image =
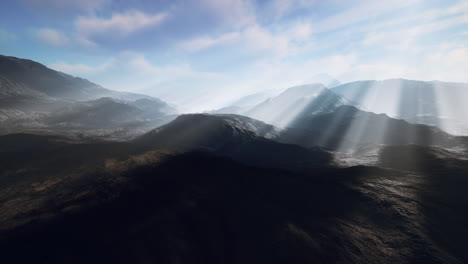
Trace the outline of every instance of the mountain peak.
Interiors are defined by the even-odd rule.
[[[327,88],[321,83],[313,83],[311,84],[307,84],[295,86],[286,89],[283,93],[279,94],[284,96],[287,95],[299,95],[303,96],[308,94],[312,94],[320,92]]]
[[[287,127],[289,123],[301,116],[319,112],[326,112],[333,111],[336,107],[345,103],[345,100],[331,91],[322,84],[318,83],[315,84],[311,84],[296,86],[289,88],[279,95],[252,108],[245,114],[252,117],[280,127]]]
[[[103,97],[110,97],[119,99],[132,101],[144,98],[152,98],[149,96],[126,92],[115,91],[107,89],[86,79],[78,77],[72,76],[68,74],[51,69],[42,64],[35,61],[31,60],[8,56],[0,55],[0,73],[5,78],[23,85],[30,89],[50,97],[64,100],[81,101],[93,100]]]
[[[340,85],[340,82],[328,74],[324,73],[323,73],[315,75],[312,79],[314,81],[312,82],[317,82],[322,84],[329,88],[334,87]]]
[[[191,130],[207,130],[203,133],[210,133],[214,131],[225,133],[226,137],[242,135],[247,137],[258,136],[272,138],[279,134],[279,129],[271,125],[264,123],[264,122],[240,115],[228,114],[210,115],[212,114],[184,114],[178,116],[175,120],[168,124],[152,131],[148,134],[153,134],[161,133],[161,131],[173,131],[170,133],[179,134],[184,134]]]

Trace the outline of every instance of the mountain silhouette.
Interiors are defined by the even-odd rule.
[[[171,119],[170,115],[176,114],[176,109],[159,99],[144,95],[110,90],[81,78],[75,77],[50,69],[43,65],[33,61],[0,55],[0,114],[1,130],[12,131],[26,129],[66,130],[87,129],[100,130],[120,127],[128,130],[129,134],[141,133],[140,128],[145,127],[144,132]],[[110,131],[113,135],[117,135],[114,131]]]
[[[332,88],[332,91],[342,96],[357,106],[361,107],[366,110],[377,113],[384,113],[396,118],[405,120],[409,122],[438,126],[448,132],[454,134],[466,134],[468,126],[465,121],[468,110],[465,105],[463,99],[468,97],[468,84],[433,81],[420,81],[401,79],[391,79],[380,81],[359,81],[348,83]]]
[[[170,123],[160,127],[138,138],[134,142],[146,149],[163,149],[182,152],[201,150],[213,152],[219,155],[226,156],[245,163],[263,167],[275,167],[300,169],[327,165],[333,160],[329,153],[318,148],[304,148],[294,145],[278,143],[272,140],[278,137],[280,130],[275,127],[254,119],[237,115],[221,115],[191,114],[180,116]]]
[[[299,116],[283,132],[279,141],[296,144],[307,147],[314,146],[320,146],[335,150],[348,151],[371,145],[396,145],[417,144],[425,146],[429,146],[440,145],[450,147],[456,146],[456,141],[454,137],[435,127],[431,126],[412,124],[402,120],[391,118],[384,114],[376,114],[360,110],[353,106],[344,105],[339,107],[333,112]]]
[[[5,79],[21,84],[34,91],[43,95],[51,97],[65,100],[84,101],[97,99],[101,97],[111,97],[121,99],[134,100],[144,98],[148,98],[149,96],[139,94],[115,91],[104,88],[87,80],[50,69],[40,63],[30,60],[0,55],[0,75]]]
[[[337,106],[346,104],[345,100],[332,92],[321,84],[312,84],[306,85],[292,87],[275,97],[268,99],[247,111],[245,115],[261,120],[268,123],[282,127],[287,126],[291,122],[299,115],[305,112],[312,114],[315,113],[333,111]]]

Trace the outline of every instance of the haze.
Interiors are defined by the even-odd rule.
[[[468,0],[452,0],[270,0],[2,0],[0,4],[0,263],[148,264],[302,264],[306,263],[341,264],[409,263],[422,264],[468,264]]]
[[[423,1],[419,0],[401,1],[314,1],[292,0],[256,1],[241,0],[163,1],[122,1],[100,0],[92,1],[21,0],[2,2],[0,13],[0,51],[5,54],[32,59],[59,71],[86,78],[107,88],[142,93],[157,97],[176,105],[184,112],[214,110],[232,102],[241,96],[268,89],[279,89],[317,81],[316,75],[325,73],[343,83],[358,80],[401,78],[432,81],[468,82],[468,42],[467,19],[468,5],[466,1]]]

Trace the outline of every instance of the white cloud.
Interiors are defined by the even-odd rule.
[[[175,59],[170,59],[164,64],[152,59],[152,55],[167,59],[165,51],[159,49],[153,54],[126,52],[118,54],[108,62],[96,65],[57,63],[49,65],[55,69],[96,80],[108,88],[146,93],[183,106],[184,110],[195,111],[217,108],[239,96],[265,89],[281,89],[314,81],[313,77],[319,73],[327,73],[343,82],[367,79],[405,78],[427,80],[438,79],[446,81],[468,81],[466,73],[468,57],[466,43],[455,45],[448,38],[446,45],[441,46],[443,30],[468,23],[466,4],[442,8],[435,8],[419,12],[419,6],[411,6],[416,11],[394,12],[419,1],[415,0],[408,1],[360,2],[352,8],[313,23],[306,18],[279,20],[267,23],[259,18],[263,10],[256,10],[249,1],[200,0],[199,7],[209,11],[203,15],[214,15],[223,27],[193,32],[202,34],[175,44],[177,51],[194,52],[216,47],[227,56],[234,57],[232,68],[221,74],[197,70],[198,57],[183,53]],[[101,35],[123,37],[138,31],[165,23],[168,13],[150,14],[134,10],[106,17],[82,16],[75,21],[76,32],[69,35],[72,40],[67,41],[90,47],[98,46]],[[275,0],[276,16],[282,16],[297,8],[290,3],[309,4],[298,0]],[[458,41],[465,38],[459,36],[467,29],[460,27],[450,35],[456,35]],[[428,41],[422,44],[418,41],[422,35],[428,35]],[[211,57],[207,56],[202,66],[209,68]],[[169,9],[172,17],[178,14],[174,11],[184,4]],[[429,36],[436,31],[441,34],[439,39]],[[171,27],[170,22],[184,18],[178,16],[163,26]],[[238,53],[243,66],[236,68]],[[321,35],[313,34],[328,32]]]
[[[263,12],[265,13],[264,16],[272,18],[280,18],[295,10],[301,9],[308,8],[314,5],[318,1],[314,0],[270,0],[272,1],[268,1]]]
[[[133,52],[124,52],[115,59],[114,65],[125,65],[116,67],[125,72],[119,79],[113,78],[103,81],[103,84],[107,87],[120,90],[125,90],[132,89],[133,92],[138,92],[148,94],[162,99],[168,102],[173,103],[179,106],[181,110],[185,111],[202,110],[202,107],[209,107],[217,102],[212,100],[216,94],[222,93],[226,94],[226,90],[220,89],[220,84],[225,83],[225,77],[221,74],[196,70],[188,63],[184,62],[180,62],[167,65],[157,65],[151,61],[142,54]],[[109,71],[113,71],[112,67]]]
[[[54,46],[63,46],[68,44],[69,42],[69,38],[64,34],[56,30],[48,28],[43,28],[36,31],[36,36],[38,40],[46,44]]]
[[[358,55],[353,53],[348,54],[337,54],[315,59],[310,59],[303,62],[290,63],[282,61],[277,61],[273,62],[267,61],[260,61],[247,70],[246,75],[242,76],[243,81],[249,81],[252,89],[270,88],[277,89],[286,88],[294,85],[298,85],[306,83],[315,82],[315,76],[321,73],[326,73],[338,79],[343,75],[352,70],[354,66],[358,63],[359,59]]]
[[[393,0],[389,1],[364,1],[354,7],[330,16],[324,19],[317,22],[313,26],[314,32],[325,32],[334,30],[342,28],[360,22],[371,19],[376,18],[380,15],[394,11],[398,9],[410,6],[419,2],[419,0]]]
[[[250,51],[257,55],[268,55],[274,57],[283,57],[295,54],[302,49],[311,45],[311,37],[312,33],[310,24],[304,23],[296,23],[287,27],[276,29],[278,30],[269,30],[257,24],[246,27],[242,30],[226,33],[216,37],[203,36],[181,42],[178,47],[188,51],[197,51],[220,45],[233,45],[236,47],[243,47],[242,52]]]
[[[202,0],[194,2],[200,5],[207,10],[212,14],[216,16],[218,21],[219,21],[225,25],[233,27],[240,27],[255,23],[256,17],[255,10],[255,6],[253,1],[245,0]]]
[[[200,76],[210,78],[215,78],[220,76],[214,73],[194,71],[188,63],[179,63],[162,66],[158,66],[150,61],[143,54],[136,52],[126,51],[120,53],[115,56],[108,59],[103,63],[93,66],[77,63],[79,64],[72,64],[64,62],[60,62],[49,64],[47,67],[73,75],[87,78],[101,74],[114,74],[115,71],[124,72],[130,76],[138,76],[138,78],[144,77],[145,82],[146,81],[150,80],[159,82],[171,80],[176,80],[180,77],[185,77],[189,76],[193,77]],[[125,76],[116,77],[117,83],[119,78],[125,78]],[[134,85],[138,86],[138,81]]]
[[[415,42],[418,38],[426,34],[433,34],[439,31],[466,24],[468,24],[468,15],[462,14],[447,18],[437,19],[440,17],[434,17],[432,21],[413,26],[407,26],[402,29],[390,31],[372,32],[370,33],[363,39],[362,44],[367,46],[372,45],[377,45],[385,47],[385,48],[401,50],[419,49]],[[438,12],[441,17],[447,14]]]
[[[210,101],[213,94],[224,92],[220,89],[213,88],[214,84],[218,85],[224,82],[219,81],[225,77],[221,74],[194,70],[189,63],[182,62],[166,65],[158,65],[152,62],[141,53],[127,51],[119,54],[107,60],[103,63],[94,66],[83,64],[72,64],[64,62],[59,62],[48,65],[50,68],[73,75],[89,79],[107,88],[123,91],[129,91],[142,93],[161,98],[167,102],[174,103],[182,107],[182,109],[189,111],[195,109],[199,110],[205,101],[207,107],[214,102]]]
[[[468,69],[468,47],[463,43],[456,44],[448,42],[445,44],[420,48],[421,55],[415,58],[410,55],[404,56],[392,56],[388,58],[380,58],[365,62],[359,60],[340,76],[340,80],[346,82],[367,79],[377,79],[402,78],[429,81],[434,80],[460,82],[468,82],[468,77],[465,70]]]
[[[127,64],[131,71],[134,71],[138,73],[138,74],[142,74],[152,76],[158,75],[162,72],[161,71],[160,67],[157,66],[150,62],[143,54],[134,52],[128,52],[128,51],[120,54],[119,58],[117,60],[121,63]]]
[[[312,25],[309,23],[297,23],[287,30],[288,34],[290,34],[293,39],[300,40],[308,40],[311,36],[313,32],[312,31]]]
[[[98,44],[94,42],[83,36],[76,34],[76,40],[75,38],[76,44],[77,44],[82,47],[89,48],[94,48],[98,46]]]
[[[49,10],[50,8],[57,9],[77,9],[83,11],[93,11],[111,2],[111,0],[21,0],[25,3],[31,5],[36,8],[43,8],[47,7]]]
[[[245,29],[242,35],[243,39],[242,40],[243,44],[251,48],[255,51],[265,51],[269,53],[275,54],[275,56],[285,56],[291,53],[293,48],[289,39],[288,35],[279,33],[280,34],[274,34],[262,27],[257,25]]]
[[[97,75],[104,72],[105,71],[110,68],[113,64],[113,60],[109,60],[111,61],[95,66],[91,66],[83,64],[71,64],[63,62],[59,62],[50,64],[47,66],[55,70],[59,71],[75,76],[87,78]]]
[[[169,81],[175,81],[189,77],[199,78],[217,78],[221,75],[214,73],[197,71],[193,70],[190,64],[182,62],[175,64],[160,66],[155,64],[146,58],[143,54],[135,52],[124,52],[114,59],[114,64],[127,65],[127,70],[140,76],[145,76],[145,79],[154,81],[158,83]]]
[[[227,33],[216,38],[206,37],[199,37],[180,43],[179,46],[181,48],[188,51],[196,51],[205,49],[214,46],[222,44],[231,43],[236,40],[240,37],[240,33],[236,32],[230,32],[232,33]]]
[[[147,14],[136,10],[131,10],[124,13],[115,13],[109,18],[101,18],[94,16],[89,17],[79,16],[75,22],[76,31],[82,36],[89,37],[96,35],[112,33],[124,36],[149,27],[160,25],[168,16],[168,13]]]
[[[456,46],[451,45],[453,44],[448,44],[447,46],[443,45],[440,49],[433,52],[429,55],[427,57],[424,65],[430,65],[430,67],[426,67],[427,74],[431,79],[436,80],[447,81],[464,82],[468,82],[467,70],[468,68],[468,46],[464,45]]]
[[[0,44],[4,43],[8,43],[16,39],[17,37],[16,35],[2,28],[0,28]]]

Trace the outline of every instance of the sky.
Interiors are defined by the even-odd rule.
[[[317,74],[327,74],[343,83],[359,80],[399,78],[461,82],[468,82],[468,1],[464,0],[328,0],[168,0],[3,0],[0,9],[0,54],[35,60],[53,69],[84,78],[110,89],[142,93],[161,98],[186,112],[215,109],[227,105],[242,96],[265,90],[284,89],[291,86],[315,82]]]

